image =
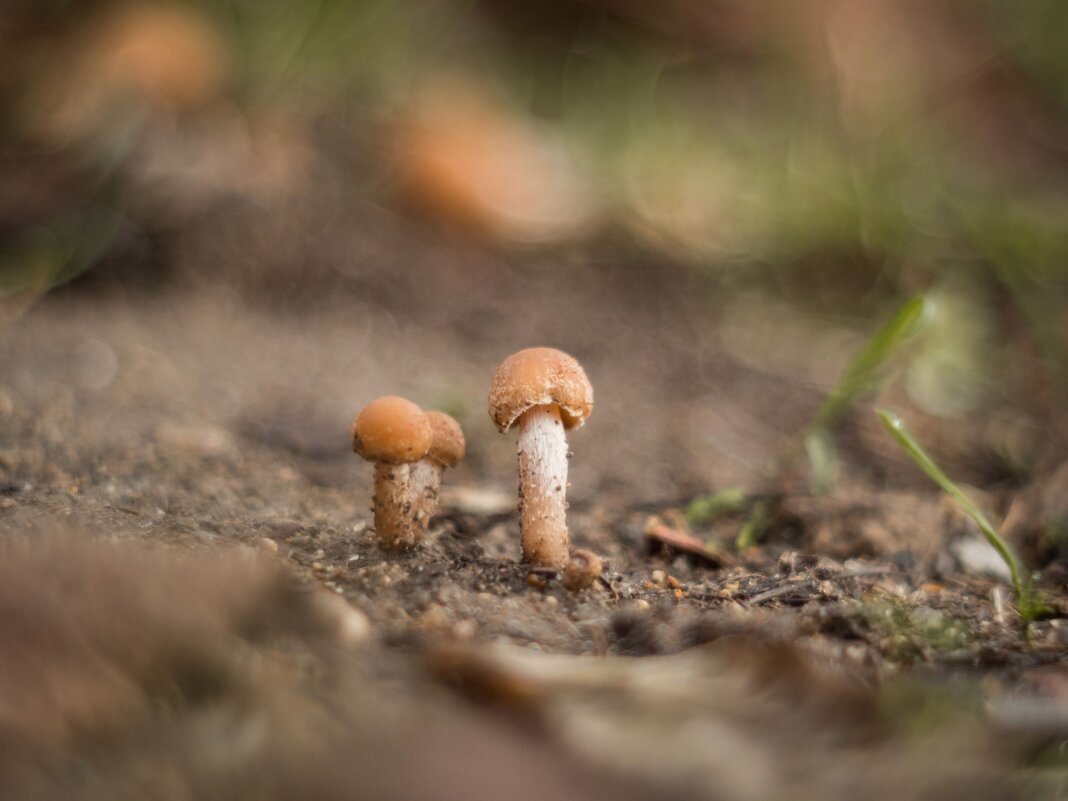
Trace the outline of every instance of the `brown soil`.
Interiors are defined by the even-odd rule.
[[[713,546],[705,555],[686,553],[647,536],[656,524],[686,534],[682,510],[690,497],[738,482],[757,490],[768,463],[819,403],[820,389],[744,368],[716,347],[714,295],[696,279],[665,270],[615,279],[612,269],[497,264],[483,254],[462,270],[455,263],[398,277],[412,300],[345,285],[338,299],[293,308],[262,300],[246,278],[207,288],[179,284],[157,295],[74,289],[41,302],[6,330],[0,342],[0,577],[0,689],[21,704],[0,704],[0,786],[3,797],[184,798],[610,798],[682,796],[709,798],[1003,798],[1064,792],[1062,738],[1068,735],[1068,598],[1056,563],[1041,578],[1054,612],[1022,638],[1009,587],[959,554],[976,533],[861,422],[847,431],[847,478],[827,497],[794,490],[769,500],[774,516],[762,546],[736,555],[729,546],[745,512],[698,526],[694,535]],[[572,436],[572,539],[605,559],[603,578],[588,591],[568,592],[556,573],[520,565],[514,498],[514,441],[493,431],[484,407],[488,378],[503,355],[532,343],[562,346],[581,358],[597,392],[595,414]],[[456,415],[468,436],[468,459],[445,477],[444,505],[425,547],[400,555],[381,552],[370,528],[370,467],[348,452],[348,425],[361,402],[392,392]],[[331,603],[333,592],[371,620],[367,637]]]

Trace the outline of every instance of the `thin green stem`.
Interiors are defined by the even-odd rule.
[[[1022,614],[1027,617],[1025,606],[1030,604],[1030,594],[1021,577],[1021,565],[1017,556],[982,511],[941,469],[906,429],[902,420],[894,412],[876,408],[876,413],[887,430],[920,468],[944,491],[954,499],[975,522],[985,537],[1009,568],[1012,582]]]

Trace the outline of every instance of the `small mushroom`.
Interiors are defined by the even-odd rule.
[[[589,589],[600,576],[603,568],[601,559],[594,552],[584,549],[576,549],[571,555],[563,573],[563,585],[568,589],[574,591]]]
[[[432,427],[432,444],[426,456],[411,466],[410,489],[413,505],[414,526],[424,534],[437,508],[443,469],[455,467],[465,454],[465,439],[459,424],[450,416],[441,412],[432,411],[425,413]]]
[[[410,464],[424,458],[432,445],[432,428],[426,414],[414,403],[396,396],[385,396],[372,401],[357,415],[352,428],[353,451],[375,464],[374,493],[374,526],[381,544],[386,548],[399,549],[416,545],[422,534],[413,525],[410,485]]]
[[[494,374],[489,395],[489,414],[502,434],[518,422],[519,500],[523,560],[541,566],[563,568],[569,560],[569,535],[566,524],[566,500],[568,449],[565,431],[581,426],[592,410],[593,390],[582,367],[573,357],[553,348],[532,348],[517,352],[504,360]]]

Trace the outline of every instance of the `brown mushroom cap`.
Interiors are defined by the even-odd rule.
[[[368,461],[391,464],[400,464],[417,461],[425,456],[430,448],[433,437],[431,424],[425,413],[415,404],[403,398],[392,396],[383,396],[369,403],[357,416],[352,427],[353,450]]]
[[[540,347],[522,350],[506,358],[497,369],[492,380],[489,398],[489,414],[500,431],[507,431],[521,415],[532,407],[555,404],[559,407],[565,429],[580,427],[593,409],[593,390],[585,373],[578,361],[564,352],[551,348]]]
[[[461,428],[455,419],[445,413],[434,411],[425,413],[432,427],[433,440],[426,458],[431,459],[446,467],[454,468],[465,455],[465,439]]]

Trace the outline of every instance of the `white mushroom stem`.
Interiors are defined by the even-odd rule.
[[[443,465],[434,459],[425,458],[411,465],[409,489],[413,507],[413,524],[420,536],[426,533],[430,520],[436,512],[438,504],[440,487],[442,479]]]
[[[558,406],[535,406],[520,416],[518,449],[519,469],[519,506],[523,559],[535,565],[561,568],[567,564],[569,557],[569,535],[566,524],[566,499],[568,456],[566,437]]]
[[[393,465],[384,463],[376,463],[374,482],[374,504],[373,508],[375,530],[382,546],[391,549],[401,549],[415,545],[421,538],[420,533],[413,527],[412,506],[410,491],[410,470],[408,464]]]

